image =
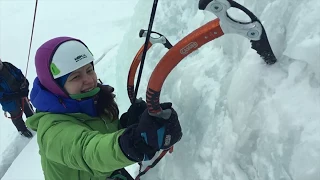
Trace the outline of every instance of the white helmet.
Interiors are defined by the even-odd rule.
[[[76,70],[94,61],[94,58],[92,54],[86,46],[82,43],[76,40],[70,40],[61,44],[56,50],[53,55],[52,60],[50,65],[50,69],[54,79],[56,79]]]

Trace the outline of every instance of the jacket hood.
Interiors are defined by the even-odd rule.
[[[33,87],[30,94],[30,99],[33,105],[37,110],[38,111],[43,112],[47,112],[60,114],[71,113],[83,113],[93,117],[97,117],[97,110],[95,104],[94,97],[88,99],[82,100],[81,101],[59,96],[54,94],[46,89],[40,82],[38,78],[35,78],[33,85]]]

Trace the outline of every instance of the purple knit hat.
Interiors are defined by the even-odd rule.
[[[69,97],[69,96],[58,84],[55,80],[50,69],[50,66],[54,55],[59,46],[65,42],[70,41],[78,41],[84,45],[86,47],[87,47],[81,40],[70,37],[58,37],[50,40],[46,42],[38,48],[35,58],[35,64],[36,68],[37,76],[42,85],[47,89],[53,93],[60,96],[65,97]]]

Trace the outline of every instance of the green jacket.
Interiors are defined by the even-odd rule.
[[[120,148],[118,141],[119,136],[123,133],[124,129],[119,129],[119,120],[112,121],[109,119],[103,117],[99,118],[93,118],[83,113],[61,114],[56,114],[39,112],[27,119],[26,123],[28,127],[36,131],[37,131],[37,139],[43,172],[46,180],[104,180],[111,175],[113,171],[135,163],[135,162],[129,160],[123,153]]]

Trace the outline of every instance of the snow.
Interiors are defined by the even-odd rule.
[[[251,48],[249,41],[240,35],[228,34],[205,45],[179,63],[166,79],[161,92],[161,102],[171,101],[179,115],[184,134],[182,140],[175,145],[174,152],[166,156],[155,168],[150,170],[142,179],[199,180],[320,180],[320,12],[320,1],[316,0],[236,0],[253,12],[263,23],[273,50],[279,62],[269,67]],[[129,105],[126,89],[127,74],[133,57],[144,42],[144,38],[137,37],[139,30],[148,26],[153,1],[135,0],[90,1],[86,0],[64,2],[63,6],[55,1],[43,0],[39,2],[28,77],[32,81],[35,75],[33,60],[36,49],[45,41],[55,36],[67,35],[79,38],[85,42],[98,59],[105,52],[112,48],[96,66],[97,73],[102,81],[115,87],[120,111],[124,112]],[[33,16],[34,0],[14,1],[0,1],[0,55],[3,60],[11,62],[23,70],[25,69]],[[4,180],[30,179],[37,180],[43,179],[36,139],[29,140],[18,135],[10,121],[4,117],[0,120],[0,176]],[[169,0],[160,0],[152,29],[165,35],[173,45],[186,35],[216,17],[212,14],[198,10],[198,1],[190,0],[173,1]],[[154,45],[148,52],[138,95],[144,98],[149,77],[157,63],[168,50],[161,45]],[[232,11],[232,15],[241,20],[245,17],[237,11]],[[127,168],[133,174],[137,174],[137,165]]]

